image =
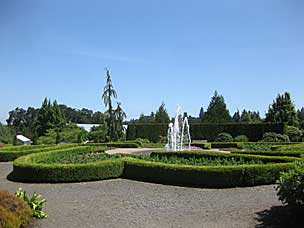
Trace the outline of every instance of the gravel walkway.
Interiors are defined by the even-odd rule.
[[[204,189],[169,186],[139,182],[121,179],[93,182],[66,184],[32,184],[16,183],[8,181],[6,177],[12,170],[12,163],[0,163],[0,189],[5,189],[14,192],[19,186],[31,193],[35,190],[48,200],[46,210],[49,215],[48,219],[37,221],[37,228],[113,228],[126,228],[130,227],[147,228],[154,228],[169,227],[180,228],[205,228],[224,227],[228,228],[265,227],[258,219],[262,212],[269,209],[273,206],[280,206],[275,193],[274,186],[263,186],[248,188],[218,189]]]

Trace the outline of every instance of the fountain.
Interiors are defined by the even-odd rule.
[[[191,140],[190,129],[187,116],[183,117],[181,113],[181,108],[179,105],[177,106],[176,115],[173,123],[169,123],[168,127],[167,140],[168,142],[165,147],[165,150],[170,151],[181,151],[186,149],[190,150],[191,148]]]

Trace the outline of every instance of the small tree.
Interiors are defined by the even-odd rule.
[[[123,135],[124,131],[123,126],[123,122],[124,120],[127,116],[125,112],[123,110],[119,101],[117,104],[117,108],[113,111],[115,122],[115,129],[116,135],[115,133],[116,139],[121,139]]]
[[[170,122],[170,118],[166,109],[165,106],[164,102],[163,101],[161,105],[155,114],[155,118],[154,118],[156,123],[168,123]]]

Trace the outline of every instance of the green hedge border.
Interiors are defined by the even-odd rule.
[[[0,150],[0,162],[7,162],[12,161],[22,156],[23,156],[36,153],[53,151],[65,149],[68,149],[80,146],[80,144],[63,144],[61,145],[51,145],[40,147],[42,146],[24,146],[10,147],[9,151],[4,149]]]
[[[177,153],[180,156],[211,156],[240,157],[254,159],[264,159],[270,161],[281,162],[274,164],[252,165],[226,166],[198,166],[169,164],[142,160],[138,159],[134,156],[129,157],[125,156],[115,159],[89,163],[85,164],[52,164],[34,163],[43,157],[57,153],[62,153],[63,151],[55,151],[43,153],[27,155],[16,159],[13,164],[13,172],[8,176],[12,180],[26,182],[46,182],[51,183],[93,181],[114,178],[123,178],[142,181],[173,185],[186,186],[216,188],[221,188],[251,186],[267,184],[274,184],[281,172],[293,167],[293,161],[302,160],[298,158],[284,157],[272,157],[252,155],[210,153],[196,152],[153,152],[152,156],[156,155],[161,156],[176,156]]]

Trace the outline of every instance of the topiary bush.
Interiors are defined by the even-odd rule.
[[[287,204],[292,207],[304,207],[304,162],[296,162],[294,168],[290,170],[287,172],[282,173],[282,174],[279,180],[277,188],[278,192],[277,193],[279,197],[280,200],[285,204]]]
[[[30,207],[22,200],[9,193],[8,191],[0,191],[0,228],[14,228],[25,227],[31,221],[32,217],[32,211]]]
[[[247,136],[245,135],[238,135],[240,136],[236,136],[234,139],[235,142],[248,142],[249,141]]]
[[[214,141],[217,142],[232,142],[233,140],[233,138],[230,134],[226,133],[221,133],[219,134],[218,134]]]
[[[262,141],[265,142],[290,142],[288,135],[276,134],[278,133],[272,132],[266,132],[263,136],[263,137]]]

